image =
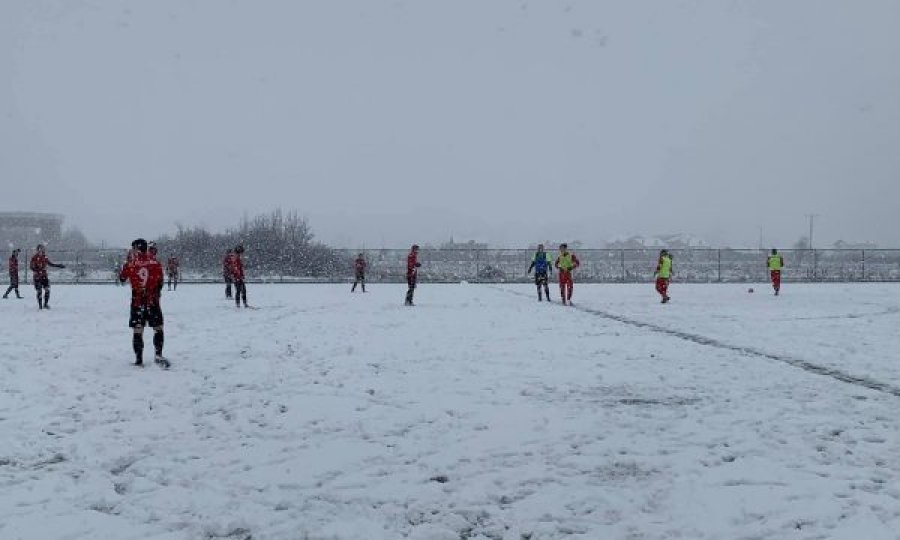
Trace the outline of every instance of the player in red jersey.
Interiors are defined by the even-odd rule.
[[[47,267],[62,268],[66,267],[61,264],[56,264],[50,261],[46,254],[46,250],[43,244],[39,244],[36,249],[36,253],[31,258],[30,265],[33,275],[33,281],[36,293],[39,309],[49,309],[50,286]]]
[[[170,363],[163,355],[164,336],[163,325],[163,315],[161,310],[160,299],[164,278],[162,266],[152,253],[148,253],[148,242],[140,238],[133,241],[131,255],[119,273],[120,282],[129,282],[132,288],[132,297],[130,311],[129,325],[133,330],[133,348],[135,355],[134,365],[143,366],[143,351],[144,347],[143,332],[145,326],[151,326],[154,330],[153,342],[155,350],[154,362],[163,368],[170,368]]]
[[[244,251],[244,247],[241,244],[234,249],[231,261],[230,268],[230,273],[235,285],[235,295],[234,295],[236,306],[240,307],[241,302],[243,302],[244,307],[248,307],[246,293],[246,289],[244,272],[242,260],[242,255]]]
[[[232,298],[232,288],[233,278],[231,269],[233,261],[234,253],[233,249],[228,249],[223,260],[223,278],[226,284],[225,295],[226,293],[226,298]]]
[[[179,273],[179,259],[175,256],[170,256],[167,261],[168,289],[171,290],[176,290],[177,288]]]
[[[354,292],[358,284],[361,284],[361,289],[364,294],[365,292],[365,272],[368,265],[363,253],[359,253],[354,262],[355,280],[350,292]]]
[[[3,297],[3,299],[7,299],[10,292],[15,291],[16,297],[20,299],[23,298],[19,293],[18,285],[19,281],[19,274],[18,269],[19,265],[18,256],[21,250],[16,247],[9,258],[8,265],[10,284]]]
[[[414,306],[413,299],[415,289],[417,285],[417,277],[418,269],[421,265],[417,258],[418,257],[419,245],[413,244],[407,258],[407,268],[406,273],[408,288],[405,301],[405,306]]]
[[[559,254],[555,262],[555,266],[558,271],[561,297],[561,301],[564,306],[567,302],[570,306],[574,287],[573,278],[573,271],[580,266],[580,262],[576,255],[569,251],[566,243],[559,244]]]

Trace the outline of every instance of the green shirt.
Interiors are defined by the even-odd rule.
[[[571,271],[575,266],[575,260],[571,252],[567,252],[559,255],[556,262],[556,266],[560,269],[566,271]]]
[[[776,271],[780,271],[783,266],[783,259],[781,255],[773,255],[768,258],[768,266],[769,270]]]
[[[658,264],[657,274],[659,278],[666,279],[670,279],[672,270],[672,261],[671,257],[666,255],[661,257]]]

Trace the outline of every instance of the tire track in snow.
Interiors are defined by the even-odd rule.
[[[895,396],[900,398],[900,387],[864,376],[859,376],[839,369],[833,368],[791,356],[770,353],[756,348],[735,345],[697,334],[676,330],[652,323],[641,321],[599,309],[573,305],[573,309],[589,314],[618,322],[627,325],[674,337],[701,345],[731,351],[750,356],[772,360],[792,366],[817,375],[829,377],[838,381]],[[532,295],[497,287],[492,288],[514,295],[532,298]]]

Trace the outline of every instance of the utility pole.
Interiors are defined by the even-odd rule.
[[[814,219],[820,215],[818,214],[806,214],[809,221],[809,228],[808,247],[811,251],[813,248],[813,243],[814,223]]]

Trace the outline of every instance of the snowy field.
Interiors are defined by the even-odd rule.
[[[110,286],[55,286],[50,311],[38,312],[31,289],[22,288],[26,300],[0,300],[0,539],[19,539],[515,539],[900,539],[900,285],[787,285],[778,299],[763,285],[748,295],[745,285],[672,285],[672,304],[660,305],[651,285],[576,285],[574,309],[537,302],[531,286],[421,285],[414,309],[402,307],[403,286],[371,285],[369,293],[350,295],[348,285],[249,286],[248,297],[257,310],[236,310],[218,286],[193,285],[163,295],[171,371],[132,368],[126,289]]]

